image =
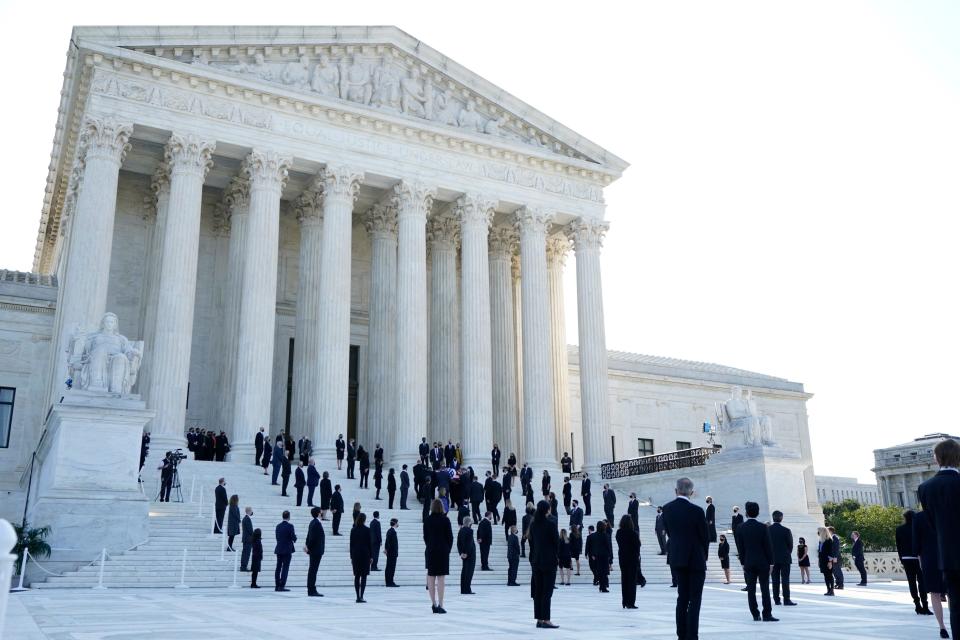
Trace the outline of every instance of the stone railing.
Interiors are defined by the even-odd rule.
[[[865,552],[864,557],[866,569],[868,574],[887,578],[905,578],[905,573],[897,552]],[[845,555],[844,560],[850,557],[850,565],[852,569],[852,557]]]
[[[614,462],[601,465],[601,479],[614,479],[704,465],[710,456],[720,451],[720,447],[699,447],[701,448],[686,449]]]
[[[6,282],[11,283],[37,285],[51,287],[57,287],[57,282],[56,276],[51,275],[47,275],[31,272],[25,272],[0,269],[0,282]]]

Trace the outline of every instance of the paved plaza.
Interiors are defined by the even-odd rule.
[[[481,629],[490,637],[546,635],[555,638],[675,638],[673,618],[674,590],[658,585],[639,590],[637,611],[622,610],[617,586],[604,595],[585,585],[557,590],[553,599],[553,620],[562,627],[557,631],[536,630],[527,588],[477,587],[477,596],[450,595],[445,604],[449,615],[431,615],[425,591],[412,587],[387,590],[371,584],[366,593],[367,604],[355,604],[352,588],[325,589],[323,599],[309,599],[299,591],[279,595],[267,587],[259,592],[222,590],[92,590],[46,591],[12,594],[5,638],[20,640],[110,640],[165,638],[216,640],[222,638],[252,637],[260,640],[316,637],[318,633],[337,638],[379,637],[384,638],[426,637],[449,638]],[[834,599],[823,598],[820,585],[794,587],[794,598],[800,605],[789,609],[774,607],[779,623],[754,623],[749,617],[745,595],[735,586],[708,586],[705,590],[701,621],[701,638],[729,638],[777,634],[782,639],[840,637],[849,640],[873,638],[938,638],[934,618],[915,616],[905,582],[875,584],[867,588],[849,587]]]

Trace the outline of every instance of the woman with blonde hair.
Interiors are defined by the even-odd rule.
[[[823,575],[827,591],[824,596],[834,596],[834,584],[833,563],[832,558],[837,557],[838,553],[834,548],[834,543],[829,531],[826,527],[818,527],[817,534],[819,539],[818,548],[818,565],[820,570]]]
[[[566,529],[561,529],[559,535],[560,540],[558,550],[558,562],[560,585],[571,585],[570,579],[572,572],[572,557],[570,544]]]

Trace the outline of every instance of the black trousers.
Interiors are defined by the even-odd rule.
[[[255,447],[255,465],[260,466],[260,463],[263,449],[262,445]],[[200,458],[195,458],[198,459]]]
[[[584,512],[586,516],[591,516],[591,509],[590,496],[586,495],[582,496],[584,507]]]
[[[397,562],[397,555],[389,556],[388,554],[387,558],[385,570],[385,584],[388,585],[394,584],[394,579]]]
[[[302,506],[302,502],[304,486],[298,486],[296,487],[297,493],[296,506]]]
[[[240,565],[240,569],[245,571],[247,567],[252,551],[252,542],[246,542],[242,544],[242,549]]]
[[[772,570],[771,576],[773,589],[773,600],[779,602],[780,600],[781,587],[784,601],[790,601],[790,576],[791,564],[774,564]]]
[[[564,507],[566,515],[570,515],[571,509],[571,498],[569,498],[565,496],[563,500]]]
[[[388,491],[388,508],[392,510],[393,508],[395,497],[396,491]],[[379,489],[378,492],[379,494]]]
[[[508,584],[515,584],[517,580],[518,569],[519,563],[519,559],[514,560],[508,560]]]
[[[355,459],[349,458],[347,460],[347,479],[353,479],[355,474]]]
[[[378,543],[372,546],[372,553],[371,555],[372,561],[370,569],[371,571],[375,571],[379,570],[378,566],[378,562],[379,554],[381,547]]]
[[[307,579],[307,592],[312,593],[316,592],[316,578],[321,560],[321,556],[318,554],[312,554],[308,556],[309,560]]]
[[[339,527],[342,515],[342,513],[338,511],[333,513],[332,528],[334,534],[339,534]]]
[[[958,638],[957,634],[960,633],[960,571],[956,570],[949,570],[944,572],[944,580],[945,580],[950,607],[949,607],[951,631],[954,638]]]
[[[844,578],[842,570],[842,560],[838,558],[838,561],[834,563],[833,568],[834,579],[836,588],[843,588],[844,584]]]
[[[761,590],[762,606],[762,613],[763,617],[770,617],[772,609],[770,594],[770,570],[766,567],[759,569],[744,567],[743,569],[747,586],[748,603],[751,614],[755,617],[761,613],[757,606],[756,591],[758,582]]]
[[[365,469],[361,469],[360,474],[361,474],[360,483],[360,488],[369,488],[369,468]]]
[[[485,569],[489,567],[489,554],[491,545],[487,544],[480,544],[481,568]]]
[[[823,574],[824,578],[825,585],[828,589],[828,593],[833,592],[834,586],[834,575],[832,569],[826,569],[828,570],[821,569],[821,573]]]
[[[705,570],[692,570],[687,567],[672,567],[677,583],[677,601],[675,615],[678,640],[694,640],[698,639],[699,618],[705,574]]]
[[[666,538],[665,533],[661,531],[662,532],[655,532],[660,550],[661,555],[666,553],[666,548],[667,542]]]
[[[536,620],[551,620],[551,606],[552,594],[556,578],[557,569],[555,566],[549,569],[541,569],[536,567],[532,567],[532,575],[531,579],[534,604],[534,616]]]
[[[285,588],[291,560],[291,554],[277,554],[277,563],[275,571],[275,588],[280,589]]]
[[[460,587],[462,595],[472,592],[471,585],[475,569],[476,559],[475,554],[462,560],[462,566],[460,578]]]
[[[638,569],[637,565],[620,563],[621,581],[622,605],[627,606],[635,606],[637,590],[637,577]]]
[[[523,534],[520,535],[521,555],[523,557],[525,557],[526,553],[525,554],[525,549],[527,541],[526,536]]]
[[[316,488],[316,486],[309,485],[308,488],[307,505],[313,507],[313,498]]]
[[[171,476],[166,478],[162,478],[161,483],[159,502],[169,502],[172,488],[172,484],[173,478]]]
[[[605,506],[604,509],[605,517],[609,523],[614,523],[614,508]]]
[[[407,509],[407,503],[408,487],[401,486],[400,491],[400,509]]]
[[[287,494],[287,489],[289,481],[289,476],[282,476],[281,493],[284,496],[288,495]]]
[[[907,577],[911,596],[917,608],[928,609],[928,604],[927,593],[923,584],[923,576],[919,560],[915,559],[903,559],[902,564]],[[953,607],[951,605],[951,616]],[[960,609],[960,605],[956,608]]]
[[[482,516],[480,512],[480,506],[481,502],[473,501],[471,502],[472,510],[472,518],[475,522],[479,522]]]
[[[213,530],[213,533],[218,534],[222,534],[223,520],[226,507],[216,506],[216,519]]]
[[[857,557],[859,558],[855,558],[854,564],[860,575],[860,581],[863,585],[867,583],[867,572],[866,572],[864,559],[861,557]]]

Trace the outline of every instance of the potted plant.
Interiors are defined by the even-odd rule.
[[[24,526],[13,524],[17,538],[17,542],[12,552],[17,556],[15,564],[13,575],[18,577],[22,566],[24,549],[28,551],[31,557],[38,559],[41,558],[48,558],[51,554],[51,547],[44,539],[52,532],[50,527],[31,528],[28,524]]]

